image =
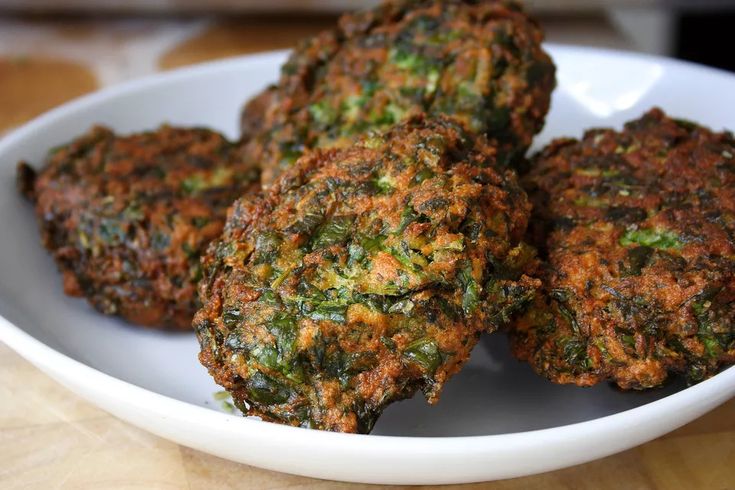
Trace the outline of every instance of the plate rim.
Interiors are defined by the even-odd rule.
[[[256,438],[279,440],[307,448],[315,444],[325,444],[333,451],[356,445],[360,446],[360,453],[383,459],[389,454],[409,452],[413,455],[440,456],[473,453],[489,455],[510,447],[531,448],[538,446],[539,440],[558,445],[569,439],[608,439],[616,433],[631,431],[626,441],[588,452],[587,457],[574,457],[575,464],[606,456],[660,436],[698,417],[735,396],[735,366],[725,369],[708,380],[644,405],[590,420],[540,429],[499,434],[460,436],[404,436],[347,434],[297,428],[223,413],[160,394],[103,372],[54,349],[0,315],[0,340],[47,374],[89,402],[135,425],[143,426],[118,413],[91,394],[97,394],[113,399],[124,399],[126,405],[136,410],[152,412],[165,418],[170,411],[196,418],[199,426],[227,423],[232,430]],[[0,140],[0,156],[11,147],[70,114],[119,96],[136,92],[150,87],[220,70],[232,69],[243,63],[261,62],[287,55],[288,50],[278,50],[221,59],[158,73],[110,86],[65,103],[8,132]],[[545,47],[551,53],[577,53],[631,58],[676,68],[693,69],[709,76],[726,77],[735,83],[735,75],[719,69],[664,57],[612,49],[545,43]],[[390,483],[434,482],[439,480],[395,479],[381,480],[377,477],[371,480],[357,479],[351,481]],[[534,465],[533,470],[522,473],[512,473],[516,476],[565,467],[567,463]],[[270,468],[309,476],[320,476],[324,472],[283,470],[277,465]],[[474,481],[480,480],[451,477],[442,483]],[[216,454],[212,451],[174,439],[178,443]],[[89,385],[91,392],[80,393],[79,386]],[[164,435],[149,427],[143,428],[169,439],[171,435]],[[664,422],[677,413],[676,424]],[[78,376],[79,382],[69,382],[70,375]]]

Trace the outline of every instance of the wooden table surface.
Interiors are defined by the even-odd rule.
[[[333,489],[381,488],[322,481],[271,472],[226,461],[164,440],[124,423],[86,402],[59,385],[0,343],[0,488],[146,488],[250,488],[254,489],[299,488]],[[106,85],[154,71],[236,54],[290,46],[301,37],[333,22],[331,18],[301,19],[242,19],[220,22],[204,19],[122,21],[108,20],[0,19],[0,133],[66,100]],[[446,488],[532,489],[735,489],[735,399],[707,415],[662,438],[623,453],[580,466],[526,478]],[[591,28],[585,24],[579,32],[593,33],[594,42],[619,47],[625,43],[604,25]],[[559,29],[563,38],[568,39],[570,29]]]

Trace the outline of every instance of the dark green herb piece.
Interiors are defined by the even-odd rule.
[[[436,370],[442,362],[441,354],[436,342],[430,339],[419,339],[409,344],[403,353],[404,358],[408,361],[419,365],[424,372],[429,376],[433,375]]]
[[[348,238],[354,220],[354,216],[336,216],[323,223],[320,228],[316,233],[312,241],[312,249],[318,249],[342,243]]]

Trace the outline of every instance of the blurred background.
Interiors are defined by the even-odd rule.
[[[111,84],[192,63],[266,50],[292,47],[299,39],[331,26],[341,12],[372,6],[376,0],[0,0],[0,133],[69,99]],[[543,24],[550,42],[606,47],[672,56],[735,71],[731,30],[735,20],[735,0],[530,0],[525,3]]]

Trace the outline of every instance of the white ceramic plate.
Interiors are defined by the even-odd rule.
[[[286,53],[280,52],[239,58],[175,71],[120,85],[80,99],[52,111],[7,136],[0,145],[0,339],[67,387],[118,417],[178,443],[236,461],[275,470],[328,479],[378,483],[417,484],[467,482],[516,477],[577,464],[615,453],[662,435],[714,408],[735,394],[735,367],[689,389],[675,383],[657,391],[622,393],[605,384],[588,389],[552,385],[510,357],[502,335],[486,336],[477,347],[468,366],[449,383],[438,406],[430,408],[420,397],[390,406],[370,436],[339,434],[287,427],[222,413],[212,396],[218,389],[195,359],[198,347],[193,334],[175,335],[144,331],[95,313],[81,300],[64,297],[54,263],[41,248],[32,210],[14,191],[14,170],[17,160],[41,161],[47,149],[75,137],[94,123],[102,123],[122,132],[153,128],[162,123],[210,126],[235,137],[241,102],[275,79]],[[735,126],[735,77],[722,72],[664,59],[601,50],[548,46],[558,66],[559,84],[545,131],[536,141],[537,147],[560,135],[578,136],[590,126],[617,126],[657,104],[674,115],[699,121],[718,129]]]

